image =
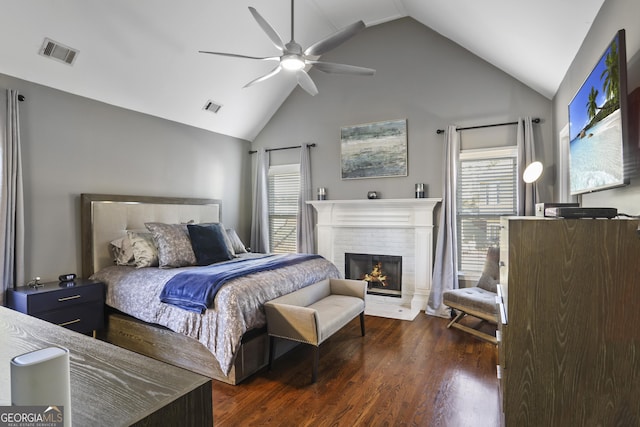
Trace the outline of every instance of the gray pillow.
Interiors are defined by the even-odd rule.
[[[500,248],[498,247],[490,247],[487,251],[486,258],[482,274],[477,284],[479,288],[495,293],[497,292],[497,284],[499,284],[500,274],[499,270]]]
[[[145,223],[145,225],[152,235],[155,243],[158,249],[158,254],[159,266],[165,268],[191,266],[196,264],[196,259],[189,236],[186,224]]]
[[[237,232],[232,228],[230,228],[225,230],[229,240],[231,243],[234,254],[244,253],[248,253],[245,246],[237,234]]]

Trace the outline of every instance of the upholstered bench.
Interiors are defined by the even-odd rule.
[[[269,368],[273,362],[275,345],[274,338],[282,338],[308,344],[314,346],[314,358],[312,374],[312,382],[316,382],[319,362],[319,345],[359,315],[362,336],[365,336],[364,316],[366,285],[365,281],[342,279],[327,279],[267,302],[264,306],[267,319],[267,328],[270,339]]]

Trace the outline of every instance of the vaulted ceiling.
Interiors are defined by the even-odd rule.
[[[280,54],[248,11],[252,5],[274,28],[286,42],[290,40],[290,0],[183,0],[55,0],[0,0],[0,73],[125,108],[235,137],[252,141],[296,86],[296,79],[282,73],[262,83],[243,89],[246,83],[270,71],[275,66],[268,62],[200,54],[199,50],[221,51],[254,56],[275,56]],[[304,48],[359,19],[370,26],[409,16],[462,46],[547,97],[553,97],[604,0],[540,0],[533,2],[513,0],[295,0],[295,38]],[[45,37],[80,51],[72,66],[38,55]],[[216,114],[202,109],[209,100],[223,106]]]

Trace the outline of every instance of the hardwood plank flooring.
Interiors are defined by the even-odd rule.
[[[481,341],[459,330],[446,329],[447,320],[420,313],[413,322],[370,316],[365,316],[366,336],[361,338],[359,322],[357,318],[320,346],[320,364],[317,383],[311,385],[312,350],[310,346],[299,346],[274,362],[273,370],[264,369],[235,387],[214,380],[213,391],[214,421],[216,426],[378,426],[492,427],[499,425],[500,411],[496,373],[497,351],[496,346]]]

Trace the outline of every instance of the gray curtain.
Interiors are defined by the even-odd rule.
[[[312,192],[310,154],[310,149],[307,144],[303,144],[300,151],[300,191],[298,199],[297,250],[300,253],[315,253],[314,228],[314,208],[306,203],[311,198]]]
[[[270,161],[268,152],[260,148],[256,154],[256,169],[251,232],[251,247],[253,252],[262,253],[267,253],[270,251],[269,230],[268,195],[268,170]]]
[[[456,199],[457,175],[459,152],[459,136],[455,126],[448,126],[445,135],[444,169],[443,184],[443,195],[437,239],[431,292],[425,312],[430,315],[445,317],[450,317],[450,309],[444,305],[442,295],[445,291],[458,288],[457,242],[456,225]]]
[[[537,183],[532,183],[528,184],[523,181],[523,172],[528,165],[536,160],[533,127],[533,123],[531,117],[518,118],[517,133],[518,161],[518,215],[535,215],[535,200],[539,201],[539,197],[537,193]],[[534,191],[536,193],[534,198]]]
[[[0,305],[4,305],[5,291],[12,286],[24,284],[24,214],[23,191],[19,121],[19,109],[18,92],[13,90],[7,90],[2,93],[0,101],[0,172],[1,188],[0,213],[0,224],[2,228],[0,251],[0,258],[2,262],[0,273],[1,286],[0,299]]]

